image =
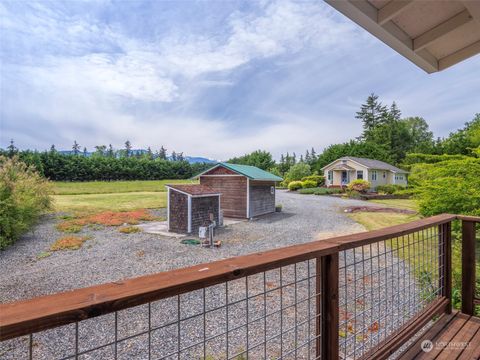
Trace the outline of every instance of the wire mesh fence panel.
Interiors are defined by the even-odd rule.
[[[393,335],[442,294],[444,281],[443,276],[444,238],[436,226],[413,233],[340,252],[339,279],[339,328],[340,356],[345,359],[358,359]]]
[[[317,359],[320,355],[316,340],[321,336],[317,320],[322,316],[317,308],[320,291],[317,287],[316,258],[301,262],[248,276],[101,316],[2,342],[0,356],[3,359],[205,359]]]

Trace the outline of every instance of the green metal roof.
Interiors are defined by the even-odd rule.
[[[282,181],[284,180],[280,177],[254,166],[236,164],[226,163],[218,163],[213,167],[200,174],[201,175],[205,173],[218,166],[222,166],[235,172],[245,176],[252,180],[276,181]]]

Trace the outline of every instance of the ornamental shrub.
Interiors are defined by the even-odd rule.
[[[398,191],[406,189],[404,188],[406,187],[398,184],[386,184],[384,185],[380,185],[376,187],[376,190],[378,193],[391,194],[397,193]]]
[[[33,166],[29,166],[19,160],[18,157],[9,158],[0,156],[0,250],[4,249],[15,242],[21,235],[30,229],[37,221],[40,215],[51,207],[51,187],[48,181],[41,177]]]
[[[315,188],[311,188],[301,189],[299,191],[300,194],[312,195],[310,194],[319,195],[323,195],[338,194],[343,192],[343,190],[339,188],[332,188],[319,187]]]
[[[323,186],[325,183],[325,177],[323,176],[314,174],[314,175],[307,176],[302,178],[301,180],[304,181],[310,180],[315,182],[316,183],[316,187]]]
[[[449,160],[431,164],[417,164],[413,166],[410,175],[416,185],[415,192],[415,196],[419,203],[419,209],[422,215],[429,216],[443,213],[447,213],[471,215],[480,215],[480,159],[471,157],[459,160]]]
[[[288,189],[291,191],[295,191],[300,189],[303,188],[303,183],[300,181],[291,181],[288,185]]]
[[[301,162],[292,166],[288,172],[286,173],[285,178],[287,182],[295,181],[299,181],[306,177],[311,175],[311,169],[309,165],[305,163]]]
[[[302,182],[302,188],[304,189],[309,188],[313,188],[317,187],[317,182],[313,180],[305,180],[303,181]]]
[[[359,179],[355,180],[354,180],[348,185],[347,189],[352,192],[355,191],[361,193],[365,193],[369,190],[371,186],[369,182],[365,180]]]

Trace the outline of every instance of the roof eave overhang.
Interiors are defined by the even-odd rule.
[[[325,0],[328,4],[365,29],[389,46],[421,68],[428,73],[439,72],[439,64],[436,58],[426,50],[422,50],[417,52],[413,51],[413,40],[399,27],[390,20],[381,26],[377,21],[378,17],[378,10],[366,0],[357,0],[353,1],[349,0]]]

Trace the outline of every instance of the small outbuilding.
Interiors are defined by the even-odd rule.
[[[209,224],[212,220],[219,224],[221,205],[221,193],[207,186],[199,184],[185,185],[166,185],[168,196],[167,217],[168,215],[168,231],[180,233],[198,233],[199,227]]]
[[[244,218],[249,218],[270,213],[275,212],[275,187],[276,183],[282,181],[282,178],[259,168],[253,166],[225,163],[219,163],[195,177],[200,179],[200,184],[208,187],[221,194],[221,208],[225,217]]]

